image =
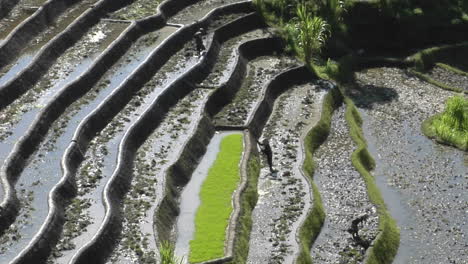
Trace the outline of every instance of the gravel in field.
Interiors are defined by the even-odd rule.
[[[190,24],[196,21],[201,19],[212,10],[221,6],[237,2],[241,2],[241,0],[201,0],[196,2],[196,3],[185,8],[173,17],[169,19],[169,23],[184,24]]]
[[[248,63],[246,77],[243,81],[232,103],[224,107],[215,117],[215,123],[218,125],[245,125],[259,99],[264,90],[265,86],[270,79],[283,70],[291,66],[296,65],[297,62],[286,56],[275,57],[271,56],[263,56],[253,60]]]
[[[360,103],[364,119],[364,131],[372,155],[376,158],[377,166],[374,175],[382,181],[384,186],[396,194],[393,200],[384,197],[401,229],[401,241],[400,248],[395,263],[467,263],[468,255],[467,221],[468,203],[468,159],[467,154],[454,148],[438,144],[428,139],[422,134],[420,126],[425,119],[443,110],[445,100],[454,94],[409,76],[402,70],[391,68],[378,68],[356,74],[363,93],[374,100]]]
[[[366,243],[372,243],[378,232],[378,218],[375,207],[369,200],[366,185],[362,177],[351,163],[351,155],[356,146],[349,134],[349,130],[345,118],[345,106],[341,106],[334,114],[332,118],[332,125],[329,137],[316,153],[315,158],[318,165],[315,172],[314,179],[320,191],[326,215],[326,220],[319,236],[313,245],[311,253],[314,263],[362,263],[366,249],[355,241],[347,230],[351,227],[351,222],[360,216],[368,215],[368,219],[359,226],[359,236]]]
[[[468,92],[468,76],[464,76],[464,75],[453,72],[444,68],[438,66],[434,66],[429,73],[430,76],[435,80],[441,82],[450,86],[463,89],[467,92]]]
[[[262,167],[258,184],[259,199],[252,216],[253,222],[248,260],[248,263],[292,263],[298,251],[298,246],[296,236],[297,231],[311,205],[311,188],[300,169],[303,161],[303,152],[301,144],[303,135],[318,121],[323,97],[325,90],[320,89],[317,85],[306,84],[292,88],[279,97],[276,101],[274,111],[269,120],[262,136],[269,139],[273,154],[273,167],[278,172],[270,173],[265,157],[262,157]]]

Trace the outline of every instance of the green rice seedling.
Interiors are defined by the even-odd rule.
[[[468,149],[468,99],[466,99],[462,96],[455,96],[448,99],[446,105],[444,112],[431,118],[424,123],[430,123],[429,126],[423,124],[423,132],[430,137],[434,137],[440,141],[447,144],[454,145],[462,149]]]
[[[184,262],[184,258],[180,258],[176,256],[175,255],[175,248],[174,244],[168,241],[163,241],[160,246],[159,248],[161,260],[161,264],[183,264]]]
[[[190,241],[190,247],[189,262],[196,263],[213,259],[219,258],[224,256],[224,247],[226,235],[226,229],[228,225],[233,208],[232,203],[232,195],[237,187],[240,180],[240,173],[239,166],[242,155],[243,147],[243,134],[234,134],[224,137],[221,143],[220,150],[214,163],[209,170],[206,178],[201,187],[200,194],[200,205],[196,213],[194,239]]]

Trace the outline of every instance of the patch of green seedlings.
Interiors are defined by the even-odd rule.
[[[200,205],[197,210],[195,218],[195,226],[194,239],[189,242],[190,246],[189,261],[195,263],[209,260],[219,258],[224,256],[224,248],[226,236],[226,229],[229,223],[231,213],[233,209],[231,198],[233,193],[237,187],[240,180],[240,162],[242,157],[243,145],[243,134],[232,134],[224,137],[221,142],[219,152],[215,161],[208,173],[207,177],[203,183],[199,194],[200,200]]]
[[[436,139],[438,142],[454,146],[463,150],[468,151],[468,99],[460,95],[458,95],[448,99],[446,103],[445,110],[441,113],[434,116],[425,121],[422,126],[422,130],[426,136]]]
[[[150,16],[157,14],[157,8],[161,1],[159,0],[137,0],[131,4],[119,10],[111,16],[116,19],[127,20],[136,20],[144,18]]]

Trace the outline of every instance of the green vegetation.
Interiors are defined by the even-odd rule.
[[[468,42],[462,42],[462,43],[451,45],[445,45],[437,47],[434,47],[422,50],[411,57],[411,58],[415,63],[416,70],[423,72],[433,67],[436,63],[440,62],[452,65],[463,70],[467,69],[467,65],[465,59],[468,54]]]
[[[297,17],[293,18],[285,27],[289,41],[294,51],[306,62],[311,61],[313,54],[319,54],[328,34],[328,24],[320,17],[312,15],[308,10],[305,4],[297,5]]]
[[[231,263],[234,264],[246,263],[249,249],[250,234],[252,226],[252,220],[251,216],[258,199],[257,184],[260,173],[260,159],[258,153],[251,152],[249,158],[247,166],[247,185],[241,196],[241,209],[237,226],[234,244],[234,252],[233,259]]]
[[[440,67],[457,74],[461,75],[468,76],[468,72],[463,71],[455,67],[442,63],[436,63],[436,66]]]
[[[240,175],[239,166],[242,154],[243,146],[243,134],[234,134],[227,136],[222,140],[219,153],[206,178],[201,187],[200,196],[201,203],[197,211],[195,219],[195,231],[194,238],[190,243],[190,247],[189,262],[195,263],[222,257],[224,256],[224,247],[226,235],[226,229],[229,222],[231,213],[233,209],[231,200],[232,194],[237,187],[240,179]]]
[[[463,92],[463,89],[461,88],[451,86],[436,80],[421,72],[411,69],[410,72],[423,81],[424,81],[436,86],[445,90],[457,92]]]
[[[398,249],[400,236],[399,230],[395,221],[387,210],[385,203],[373,177],[369,172],[375,167],[375,163],[367,149],[367,145],[362,130],[362,120],[353,102],[348,98],[344,98],[347,106],[346,113],[346,119],[350,130],[350,134],[357,146],[356,150],[352,153],[351,158],[353,165],[361,175],[366,183],[368,196],[371,202],[376,205],[379,216],[379,227],[380,233],[375,240],[373,247],[368,248],[368,258],[366,263],[372,264],[383,263],[392,263],[394,257]]]
[[[328,136],[331,128],[331,120],[334,110],[340,106],[342,102],[342,97],[338,89],[334,89],[329,93],[325,97],[322,108],[321,118],[318,122],[307,135],[304,143],[306,155],[303,166],[303,170],[312,184],[313,198],[313,205],[312,209],[308,214],[304,222],[299,231],[299,235],[301,246],[299,255],[296,261],[298,264],[313,263],[310,254],[310,249],[313,243],[320,232],[322,226],[325,218],[325,213],[320,194],[316,185],[312,181],[316,164],[313,158],[315,152]]]
[[[159,248],[161,260],[161,264],[180,264],[184,263],[184,262],[183,258],[178,258],[175,254],[175,248],[174,244],[173,244],[168,241],[163,241],[160,246]]]
[[[436,19],[433,23],[447,20],[453,23],[461,22],[458,20],[468,20],[468,3],[463,0],[426,0],[422,1],[418,0],[379,0],[380,7],[387,13],[395,16],[396,18],[401,20],[424,16]],[[440,12],[443,8],[444,12]]]
[[[463,88],[458,87],[454,87],[436,80],[435,80],[425,73],[436,65],[457,74],[468,76],[467,69],[468,71],[468,64],[465,59],[468,54],[468,41],[453,45],[447,45],[425,49],[417,53],[410,58],[415,64],[415,68],[411,70],[412,73],[422,80],[446,90],[458,92],[464,92]]]
[[[448,99],[446,105],[445,111],[428,119],[423,123],[422,128],[425,135],[429,137],[434,138],[439,142],[446,144],[455,146],[466,151],[468,150],[468,99],[461,96],[455,96]]]
[[[267,23],[277,28],[279,33],[286,41],[288,50],[303,60],[319,78],[333,80],[340,84],[342,91],[336,90],[325,99],[321,120],[310,132],[305,139],[306,157],[303,168],[311,180],[314,169],[313,154],[328,136],[331,116],[335,107],[341,103],[342,95],[346,95],[348,85],[355,85],[354,72],[363,65],[415,64],[415,74],[445,89],[459,91],[460,89],[437,83],[422,72],[431,69],[435,63],[444,63],[468,73],[468,65],[464,59],[468,53],[465,34],[461,34],[468,26],[468,2],[463,0],[430,0],[426,1],[412,0],[384,0],[364,1],[314,0],[310,1],[292,0],[254,0],[256,7]],[[367,149],[361,126],[362,121],[352,101],[346,97],[347,109],[347,118],[351,135],[358,147],[351,157],[353,164],[363,177],[367,185],[369,199],[378,207],[380,232],[373,247],[368,250],[367,263],[391,263],[399,247],[399,231],[395,222],[388,212],[382,197],[369,171],[374,167],[374,162]],[[302,246],[297,263],[311,263],[310,250],[312,243],[320,230],[325,215],[316,186],[312,183],[314,194],[314,205],[299,233]],[[463,42],[459,44],[425,50],[405,61],[409,47],[416,48],[443,43],[456,43]],[[366,53],[379,55],[374,57],[356,52],[361,48]],[[433,39],[434,31],[441,37]]]

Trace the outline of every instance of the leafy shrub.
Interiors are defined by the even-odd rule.
[[[309,12],[306,5],[304,4],[297,6],[297,12],[296,10],[297,17],[291,20],[291,22],[287,24],[285,28],[288,34],[288,37],[292,39],[296,46],[295,49],[298,54],[303,58],[305,62],[311,62],[312,56],[314,54],[318,55],[320,52],[329,34],[328,24],[320,17],[316,16],[312,16],[311,12]]]

